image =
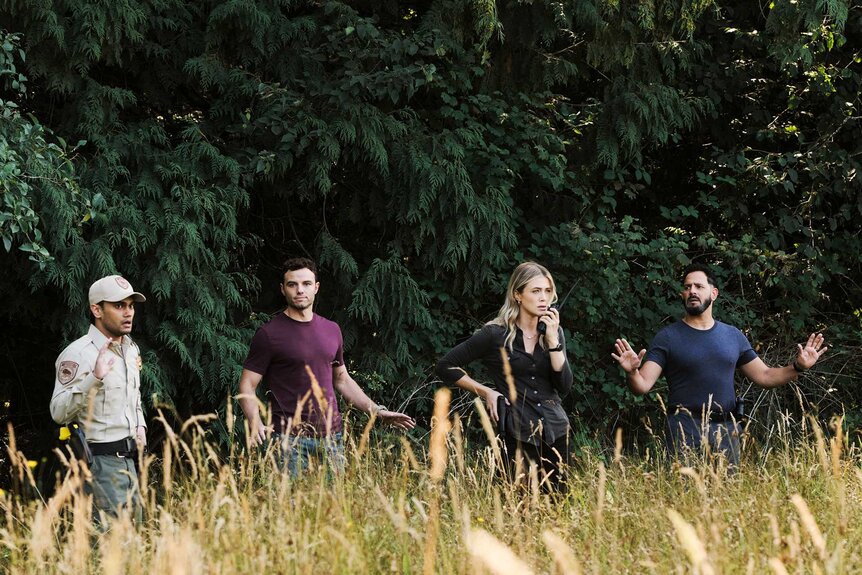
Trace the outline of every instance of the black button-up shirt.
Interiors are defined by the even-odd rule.
[[[542,441],[550,445],[567,433],[569,428],[568,418],[561,405],[560,396],[568,393],[572,386],[573,376],[567,358],[560,372],[552,370],[549,352],[537,344],[532,355],[525,351],[522,331],[517,328],[512,350],[506,350],[518,398],[512,405],[512,428],[505,431],[521,441],[537,445]],[[504,347],[506,328],[493,324],[487,324],[470,338],[452,349],[438,362],[436,373],[444,383],[451,385],[468,373],[463,368],[475,360],[482,361],[492,380],[494,389],[509,397],[508,385],[506,381],[500,349]],[[560,329],[559,342],[564,343],[563,335]]]

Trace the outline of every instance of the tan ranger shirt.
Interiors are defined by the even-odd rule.
[[[91,324],[88,334],[71,343],[60,355],[55,363],[56,373],[54,390],[50,405],[52,417],[59,425],[77,421],[82,424],[88,441],[99,443],[116,441],[135,436],[137,426],[146,426],[141,406],[139,361],[140,355],[137,345],[127,336],[123,336],[121,344],[113,343],[107,351],[115,355],[115,360],[104,380],[97,379],[93,373],[99,351],[108,338]]]

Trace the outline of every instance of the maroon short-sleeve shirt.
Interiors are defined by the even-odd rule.
[[[263,376],[273,413],[273,420],[277,431],[289,431],[295,434],[307,434],[323,435],[340,432],[342,428],[342,422],[333,385],[333,371],[335,367],[343,365],[343,340],[340,327],[335,323],[314,313],[310,322],[302,322],[289,318],[285,313],[279,313],[268,322],[259,328],[253,338],[243,367]],[[315,396],[306,366],[311,369],[323,393],[325,406],[321,405]],[[286,429],[287,423],[301,421],[302,425],[291,430]],[[297,406],[301,401],[303,409],[297,414]]]

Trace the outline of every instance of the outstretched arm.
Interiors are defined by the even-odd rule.
[[[642,364],[643,357],[646,353],[646,349],[642,349],[637,354],[625,339],[616,339],[615,344],[615,353],[610,354],[627,373],[628,386],[632,392],[641,395],[650,391],[662,373],[662,367],[652,361],[648,361]]]
[[[807,370],[814,366],[819,359],[829,348],[824,346],[825,339],[821,333],[811,333],[805,345],[797,344],[798,353],[793,363],[782,367],[769,367],[758,357],[740,368],[744,375],[759,386],[767,388],[777,387],[798,379],[799,373]]]
[[[350,404],[367,413],[375,413],[383,421],[398,428],[408,430],[415,426],[415,419],[403,413],[388,410],[377,404],[368,397],[351,376],[344,365],[333,367],[333,384],[335,388]]]

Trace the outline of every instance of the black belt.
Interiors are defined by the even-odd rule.
[[[103,455],[114,455],[122,457],[133,457],[137,455],[137,444],[134,438],[129,437],[124,439],[111,442],[99,443],[88,442],[91,451],[94,456]]]
[[[733,413],[729,411],[710,411],[706,412],[708,421],[715,423],[720,423],[732,420]],[[690,408],[685,406],[677,405],[673,413],[675,415],[682,413],[688,413],[694,418],[703,419],[704,410],[703,406]]]

